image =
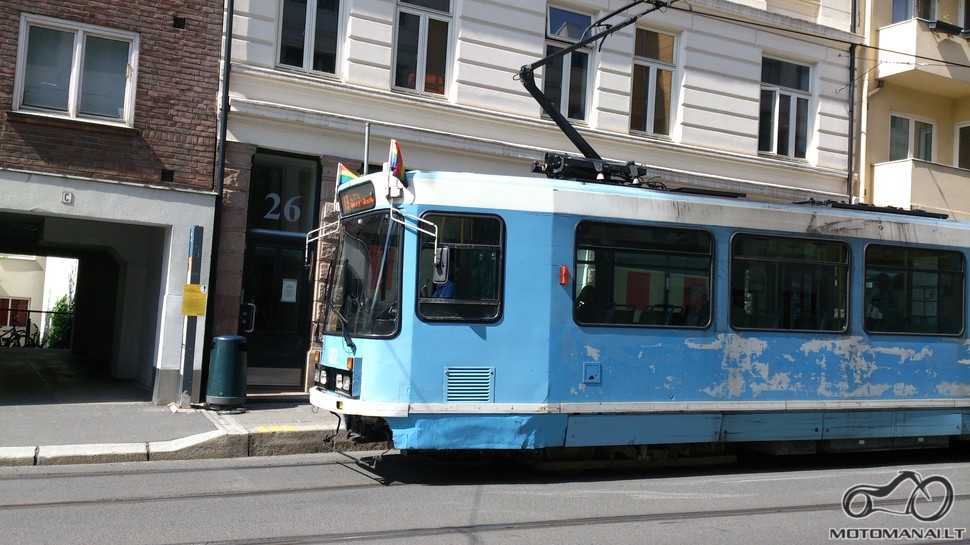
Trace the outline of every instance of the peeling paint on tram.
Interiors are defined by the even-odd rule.
[[[929,384],[942,370],[929,363],[934,361],[934,350],[928,347],[911,347],[873,344],[861,336],[832,339],[816,339],[786,348],[786,340],[779,338],[766,339],[730,334],[721,334],[706,342],[690,339],[683,342],[688,351],[711,351],[719,353],[721,375],[715,383],[700,386],[698,391],[715,400],[760,398],[769,393],[796,392],[826,399],[924,398],[940,395],[948,397],[968,397],[970,386],[954,380],[951,374],[938,384]],[[677,381],[677,377],[667,375],[665,381],[667,385]],[[912,367],[915,363],[926,367]]]

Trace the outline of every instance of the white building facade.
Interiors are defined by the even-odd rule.
[[[260,316],[280,322],[280,312],[306,316],[309,309],[280,309],[280,295],[291,289],[285,255],[297,249],[296,237],[315,226],[321,203],[332,199],[334,169],[338,160],[353,169],[381,167],[391,138],[399,140],[406,168],[523,175],[548,151],[577,152],[516,78],[521,67],[578,41],[588,25],[627,4],[621,1],[463,0],[235,0],[229,95],[227,204],[222,235],[225,240],[245,240],[244,244],[220,250],[220,269],[242,271],[240,279],[218,281],[227,289],[240,285],[239,331],[261,330]],[[578,50],[536,72],[538,85],[603,158],[646,165],[650,179],[671,187],[688,186],[742,192],[753,198],[788,201],[810,198],[848,201],[851,195],[853,93],[850,52],[863,39],[854,32],[852,0],[675,1],[609,36],[601,45]],[[650,8],[654,3],[638,3],[608,22],[619,23]],[[257,374],[276,365],[249,349],[250,364]],[[236,317],[230,311],[216,329],[230,330]],[[280,273],[259,266],[273,255]],[[259,285],[275,286],[259,305]],[[300,380],[280,373],[266,382]]]

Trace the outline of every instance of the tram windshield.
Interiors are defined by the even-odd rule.
[[[401,266],[400,256],[401,224],[391,221],[387,210],[342,220],[338,245],[333,259],[330,276],[326,320],[327,332],[350,336],[391,336],[398,331],[400,319]]]

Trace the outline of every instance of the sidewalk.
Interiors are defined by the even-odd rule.
[[[0,466],[70,464],[258,456],[327,452],[325,442],[336,432],[337,418],[327,413],[314,413],[305,393],[248,398],[242,410],[217,411],[199,407],[184,409],[152,405],[150,392],[133,381],[122,381],[94,373],[83,359],[58,352],[26,349],[0,349]]]

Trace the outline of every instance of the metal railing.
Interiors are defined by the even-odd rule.
[[[70,343],[74,312],[70,311],[50,311],[28,310],[16,308],[0,308],[0,347],[29,348],[70,348]]]

